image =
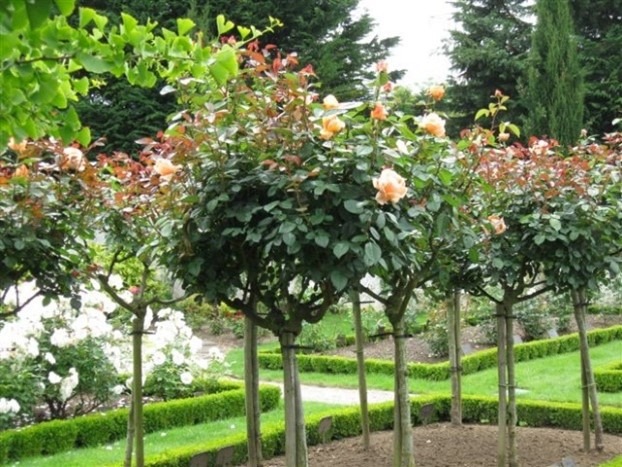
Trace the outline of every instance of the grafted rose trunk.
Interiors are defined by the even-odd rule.
[[[306,432],[302,405],[300,385],[298,374],[297,362],[295,350],[295,344],[296,336],[291,332],[284,332],[280,337],[280,341],[283,364],[284,378],[285,431],[285,455],[287,467],[308,467],[308,455],[306,439]]]
[[[394,382],[395,386],[394,393],[394,440],[393,467],[415,467],[410,401],[407,377],[407,365],[405,351],[405,329],[403,316],[399,320],[393,323],[395,376]]]

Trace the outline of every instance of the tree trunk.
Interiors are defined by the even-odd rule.
[[[362,324],[360,294],[358,290],[354,290],[350,292],[350,298],[352,302],[352,307],[354,324],[356,341],[356,350],[360,405],[361,417],[361,424],[363,443],[363,449],[368,450],[370,446],[370,425],[368,409],[366,373],[364,354],[364,346],[365,342]]]
[[[142,367],[142,338],[144,331],[144,325],[146,310],[141,310],[134,315],[132,330],[133,354],[133,373],[132,396],[134,425],[135,457],[135,465],[138,467],[144,467],[144,435],[143,416],[142,393],[143,380]]]
[[[290,332],[284,332],[280,337],[281,350],[283,363],[284,377],[285,432],[285,455],[287,467],[308,467],[308,459],[303,411],[295,350],[294,346],[295,342],[295,335]]]
[[[499,403],[498,410],[498,457],[497,467],[505,467],[507,451],[507,394],[506,373],[507,369],[506,356],[506,322],[505,307],[498,303],[496,306],[497,326],[498,356],[498,399]]]
[[[134,438],[134,404],[132,399],[130,399],[130,403],[128,417],[127,426],[126,445],[124,463],[124,467],[131,467],[132,461],[132,457]]]
[[[451,372],[451,388],[452,392],[451,411],[451,423],[456,426],[460,426],[462,422],[461,382],[461,349],[460,344],[461,340],[460,333],[460,292],[457,288],[447,300],[447,319],[448,335],[449,357]]]
[[[506,320],[506,354],[507,376],[508,400],[508,415],[509,415],[507,427],[508,437],[508,465],[511,467],[518,467],[518,459],[516,441],[516,427],[518,422],[517,418],[516,395],[515,360],[514,353],[514,332],[513,325],[514,321],[513,314],[513,304],[505,304]]]
[[[590,448],[590,438],[589,431],[590,427],[589,412],[589,404],[591,404],[595,435],[595,446],[598,451],[604,449],[602,420],[599,407],[597,391],[589,353],[589,346],[585,321],[585,317],[587,305],[587,294],[585,288],[572,292],[573,306],[580,342],[582,385],[584,411],[583,412],[584,442],[584,449],[588,452]]]
[[[405,329],[403,316],[397,321],[392,323],[394,336],[395,391],[394,416],[394,440],[393,467],[415,467],[410,401],[407,377],[407,364],[405,354]]]
[[[245,364],[244,368],[245,376],[245,405],[246,411],[247,433],[248,467],[258,467],[262,465],[262,452],[260,422],[260,417],[261,409],[259,399],[259,369],[257,351],[257,326],[247,317],[245,323],[244,358]]]

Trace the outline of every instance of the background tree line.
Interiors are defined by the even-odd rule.
[[[445,52],[450,58],[453,75],[448,81],[446,99],[439,108],[449,116],[448,133],[454,136],[473,122],[472,109],[485,108],[496,88],[513,98],[506,118],[537,134],[547,134],[568,143],[567,138],[557,134],[558,122],[551,129],[546,122],[556,122],[565,115],[573,114],[575,122],[568,131],[574,136],[576,127],[585,128],[589,134],[601,135],[614,129],[613,120],[622,114],[622,0],[455,0],[453,18],[455,24],[445,45]],[[95,8],[114,18],[124,11],[143,21],[150,19],[164,27],[173,29],[175,17],[188,16],[198,23],[207,37],[216,34],[214,18],[221,12],[236,23],[262,27],[276,11],[284,26],[264,37],[261,42],[275,44],[282,53],[297,52],[300,62],[312,64],[321,82],[322,92],[335,94],[339,99],[356,99],[364,96],[364,80],[369,79],[373,63],[388,56],[399,37],[381,38],[373,36],[374,20],[368,14],[354,15],[360,0],[280,1],[276,0],[228,2],[224,0],[112,0],[84,0],[81,5]],[[176,112],[177,104],[171,95],[160,95],[159,88],[139,89],[111,77],[105,79],[100,89],[78,105],[80,117],[90,127],[95,137],[105,136],[109,144],[105,149],[132,151],[137,148],[133,141],[166,128],[166,117]],[[549,50],[552,45],[546,38],[563,38],[557,42],[577,59],[565,75],[572,75],[575,82],[562,84],[543,67],[547,59],[536,50]],[[543,24],[536,43],[532,40],[537,18],[537,3],[550,12],[569,7],[565,22],[556,20]],[[562,101],[556,103],[558,116],[553,116],[539,105],[543,97],[557,94]],[[420,97],[413,91],[404,89],[401,102],[405,111],[412,112]],[[392,72],[392,80],[398,80],[403,73]],[[559,52],[557,58],[565,60],[565,55]]]

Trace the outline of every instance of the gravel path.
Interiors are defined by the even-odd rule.
[[[348,389],[328,387],[301,385],[301,392],[303,401],[308,401],[347,405],[359,405],[359,394],[358,389]],[[392,401],[394,396],[393,392],[389,391],[375,390],[367,390],[368,403],[376,403],[388,401]],[[269,384],[277,386],[283,391],[283,384],[272,382],[262,382],[262,384]]]

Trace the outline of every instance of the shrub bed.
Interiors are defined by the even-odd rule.
[[[242,434],[195,444],[170,451],[147,459],[146,465],[150,467],[187,467],[195,454],[205,453],[208,459],[207,467],[216,466],[215,461],[218,451],[226,446],[232,446],[234,450],[233,464],[238,465],[246,462],[247,450],[245,438]],[[577,430],[582,428],[580,404],[567,403],[551,403],[524,400],[517,403],[519,423],[534,427],[550,427]],[[327,438],[333,440],[361,435],[359,407],[349,407],[343,409],[309,416],[307,420],[307,436],[309,446],[320,443],[319,427],[320,419],[331,415],[333,419],[332,427]],[[412,425],[419,425],[423,422],[419,414],[423,405],[434,405],[433,413],[426,419],[426,423],[450,421],[451,398],[447,395],[427,395],[411,399]],[[496,398],[465,396],[463,400],[463,413],[465,423],[496,423],[498,404]],[[266,459],[283,454],[285,447],[284,423],[265,425],[262,430],[263,454]],[[371,430],[376,431],[393,429],[393,402],[380,403],[369,406]],[[622,408],[601,408],[605,433],[622,434]],[[107,467],[121,467],[120,462]]]
[[[515,350],[516,363],[579,350],[579,341],[578,334],[574,333],[556,338],[533,341],[516,345]],[[356,358],[306,355],[298,355],[299,371],[338,374],[355,374],[357,370]],[[408,368],[409,377],[439,381],[449,379],[450,375],[450,369],[448,361],[434,364],[418,363],[409,363]],[[469,374],[497,366],[497,349],[487,349],[462,357],[463,374]],[[588,331],[588,339],[590,346],[596,346],[616,340],[622,340],[622,325],[618,325],[607,328]],[[365,361],[367,373],[394,374],[394,363],[387,360],[369,359]],[[262,368],[278,370],[282,368],[281,354],[277,352],[260,352],[259,357],[259,364]]]
[[[128,409],[118,409],[65,420],[56,420],[0,433],[0,464],[30,456],[50,455],[75,448],[99,445],[121,439],[126,436]],[[144,424],[146,433],[182,426],[197,424],[241,415],[245,414],[244,391],[240,383],[223,383],[217,394],[209,394],[197,397],[148,404],[144,408]],[[264,386],[259,389],[262,412],[272,410],[278,406],[281,394],[279,388],[271,386]]]
[[[622,391],[622,361],[594,368],[594,376],[598,390],[604,392],[618,392]]]

